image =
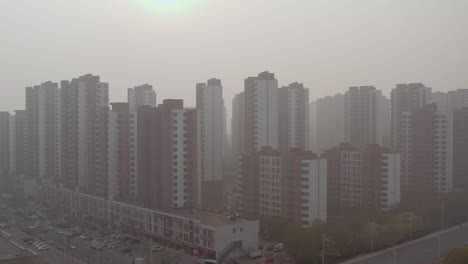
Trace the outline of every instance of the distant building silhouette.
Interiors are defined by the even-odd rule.
[[[309,141],[309,89],[305,88],[303,84],[295,82],[290,84],[289,86],[285,86],[279,89],[279,149],[282,151],[288,151],[293,148],[300,148],[306,150],[310,148]]]
[[[345,124],[344,95],[342,94],[337,94],[333,96],[328,96],[317,100],[317,146],[320,152],[338,145],[344,142],[345,136]]]
[[[9,155],[9,147],[10,141],[9,134],[10,130],[9,127],[10,117],[10,113],[8,112],[0,112],[0,172],[1,176],[6,176],[9,172],[10,168]]]
[[[372,86],[362,86],[360,87],[350,87],[348,91],[345,94],[344,103],[345,119],[345,142],[361,148],[365,147],[370,144],[388,145],[390,136],[390,103],[388,99],[383,96],[381,91]]]
[[[25,168],[24,159],[24,147],[25,149],[24,140],[24,136],[25,132],[24,129],[26,122],[26,115],[25,110],[15,110],[15,114],[10,117],[9,132],[10,137],[9,155],[10,169],[9,173],[16,176],[20,175],[24,175],[24,166]]]
[[[410,166],[409,161],[411,158],[410,146],[411,130],[409,130],[409,122],[408,117],[412,111],[431,102],[431,88],[426,87],[423,83],[413,83],[411,84],[397,84],[396,88],[393,89],[391,95],[392,104],[391,127],[392,147],[394,152],[401,153],[401,177],[402,189],[404,190],[408,189],[410,183],[409,174]]]

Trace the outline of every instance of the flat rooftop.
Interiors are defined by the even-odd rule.
[[[202,224],[212,226],[219,226],[235,224],[251,221],[247,219],[239,217],[230,217],[229,215],[217,212],[199,209],[181,208],[183,209],[172,209],[165,212],[181,217],[194,219],[200,221]]]

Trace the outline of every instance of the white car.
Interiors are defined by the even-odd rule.
[[[154,252],[158,252],[162,250],[164,248],[160,247],[162,246],[156,245],[152,247],[151,251]]]
[[[70,249],[75,250],[77,249],[77,247],[73,245],[70,245]]]

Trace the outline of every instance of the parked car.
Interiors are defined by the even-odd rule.
[[[131,249],[129,248],[124,248],[119,251],[123,254],[125,254],[131,252]]]
[[[153,252],[158,252],[162,250],[163,248],[162,247],[158,245],[154,245],[151,250]]]

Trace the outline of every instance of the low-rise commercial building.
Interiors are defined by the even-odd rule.
[[[121,229],[139,237],[144,237],[162,244],[184,249],[185,253],[206,258],[222,260],[233,250],[237,248],[242,250],[246,254],[253,250],[257,250],[259,245],[259,222],[255,220],[250,220],[236,216],[189,208],[162,210],[156,210],[133,205],[127,203],[109,200],[103,198],[61,188],[51,185],[43,185],[40,194],[41,200],[50,208],[58,210],[65,214],[72,215],[76,218],[102,225]]]

